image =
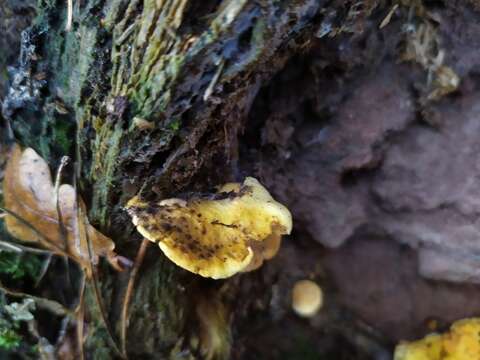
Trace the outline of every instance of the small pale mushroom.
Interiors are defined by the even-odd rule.
[[[314,316],[323,305],[323,292],[319,285],[313,281],[309,280],[301,280],[296,282],[293,288],[292,295],[292,307],[295,312],[299,315],[303,317],[310,317]]]
[[[255,178],[247,177],[242,184],[236,183],[228,183],[218,189],[217,193],[211,195],[192,198],[187,200],[177,199],[169,199],[154,203],[142,201],[137,195],[129,201],[126,208],[139,232],[147,239],[157,244],[167,257],[180,267],[202,276],[216,279],[229,277],[239,272],[250,270],[266,259],[273,257],[279,249],[281,236],[290,233],[292,228],[292,218],[287,208],[273,199],[267,190]]]

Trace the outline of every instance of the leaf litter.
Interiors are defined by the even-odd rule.
[[[4,202],[7,214],[4,219],[7,231],[13,236],[19,240],[40,245],[57,255],[68,256],[82,267],[86,273],[88,278],[92,277],[91,271],[88,239],[91,243],[92,256],[91,260],[94,265],[98,264],[99,257],[105,257],[116,270],[123,270],[122,263],[125,259],[118,256],[114,251],[115,245],[113,241],[94,228],[88,221],[85,204],[77,194],[73,186],[66,184],[59,185],[57,196],[48,165],[33,149],[27,148],[23,152],[19,146],[15,145],[12,150],[6,167],[3,188]]]
[[[106,311],[100,296],[98,281],[94,268],[98,263],[100,257],[104,257],[117,271],[122,271],[130,265],[130,261],[116,254],[114,250],[115,246],[113,240],[101,233],[89,223],[85,204],[72,185],[60,184],[61,171],[66,164],[67,159],[63,158],[54,183],[47,162],[32,149],[28,148],[24,150],[18,145],[14,145],[10,150],[9,159],[6,165],[3,182],[3,196],[4,200],[3,217],[7,231],[18,240],[40,246],[54,254],[70,258],[82,268],[85,278],[93,282],[96,297],[102,317],[114,349],[123,358],[127,358],[120,351],[114,338],[113,333],[106,319]],[[84,292],[85,282],[82,281],[78,304],[74,313],[77,320],[77,333],[79,343],[83,343]],[[83,358],[83,349],[80,345],[80,358]],[[24,295],[33,299],[29,294]]]

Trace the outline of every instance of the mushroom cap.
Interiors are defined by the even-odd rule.
[[[143,202],[139,197],[131,198],[126,207],[138,231],[146,238],[153,242],[158,243],[160,248],[168,258],[181,267],[202,276],[216,279],[229,277],[245,269],[250,263],[254,255],[254,247],[273,235],[279,237],[283,234],[290,234],[292,227],[292,218],[287,208],[274,200],[268,192],[256,179],[247,177],[242,184],[230,183],[220,188],[217,193],[207,197],[198,197],[187,200],[169,199],[154,203]]]
[[[252,259],[246,268],[241,271],[243,272],[248,272],[253,271],[259,268],[263,265],[264,260],[269,260],[273,258],[278,252],[280,248],[281,244],[281,235],[276,232],[270,235],[265,239],[261,242],[255,242],[251,243],[252,251],[253,249],[254,254]]]
[[[302,280],[295,283],[292,293],[292,307],[295,312],[299,315],[303,317],[311,317],[316,314],[323,304],[323,292],[321,288],[313,281],[309,280]]]
[[[455,360],[467,360],[480,359],[480,343],[478,339],[480,331],[480,318],[471,318],[457,321],[451,326],[450,331],[443,334],[431,333],[421,340],[409,342],[402,342],[396,346],[394,356],[394,360],[438,360],[442,359]]]

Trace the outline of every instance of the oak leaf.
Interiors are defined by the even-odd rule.
[[[89,224],[86,214],[86,208],[84,203],[71,185],[64,184],[59,186],[56,192],[48,165],[33,149],[29,148],[23,150],[16,144],[11,151],[7,164],[3,184],[4,204],[8,212],[5,218],[6,229],[13,236],[22,241],[38,244],[55,254],[69,257],[79,264],[85,271],[87,276],[91,276],[91,265],[97,264],[100,256],[106,257],[109,262],[118,270],[122,270],[120,264],[122,260],[114,251],[115,245],[112,240],[101,233]],[[89,241],[91,253],[89,253]]]

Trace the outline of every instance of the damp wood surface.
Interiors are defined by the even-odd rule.
[[[294,221],[293,235],[283,240],[279,254],[260,269],[219,282],[198,277],[175,266],[154,246],[149,246],[137,277],[130,305],[127,350],[131,358],[220,359],[316,359],[320,358],[369,359],[392,355],[396,342],[421,338],[434,329],[444,331],[457,319],[479,315],[480,301],[478,200],[478,129],[480,9],[478,2],[269,0],[261,1],[233,0],[74,0],[71,29],[67,31],[67,0],[8,0],[0,5],[0,24],[8,35],[0,41],[0,94],[2,102],[0,176],[6,159],[9,122],[17,142],[36,151],[55,170],[65,154],[74,160],[63,176],[72,185],[74,177],[92,225],[115,242],[115,252],[133,260],[142,241],[124,208],[129,199],[140,193],[147,201],[209,193],[214,186],[254,176],[283,204],[291,210]],[[102,294],[115,335],[121,333],[120,314],[129,274],[116,272],[102,261],[98,270]],[[86,354],[97,359],[115,359],[91,289],[86,288]],[[323,306],[311,320],[297,317],[290,307],[291,289],[301,279],[315,280],[322,288]],[[62,267],[54,263],[50,272]]]

